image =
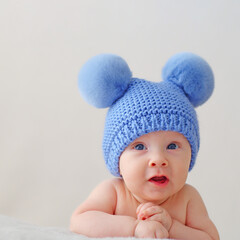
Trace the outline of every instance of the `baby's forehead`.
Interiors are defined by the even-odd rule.
[[[174,139],[180,141],[188,141],[184,135],[178,132],[174,131],[154,131],[156,132],[151,132],[143,135],[134,140],[133,142],[140,141],[142,141],[154,138],[163,139]]]

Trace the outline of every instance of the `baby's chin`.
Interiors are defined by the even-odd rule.
[[[172,196],[173,195],[169,195],[163,196],[159,194],[152,194],[141,196],[143,195],[136,194],[132,194],[134,198],[139,204],[146,203],[150,202],[156,205],[160,205],[164,203],[169,200]]]

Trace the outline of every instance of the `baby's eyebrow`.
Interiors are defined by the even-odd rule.
[[[129,144],[131,145],[135,145],[141,143],[142,143],[142,141],[136,140],[137,141],[133,141],[133,142]]]
[[[128,145],[130,146],[138,144],[145,144],[145,141],[136,139],[137,140],[135,140],[131,143]]]

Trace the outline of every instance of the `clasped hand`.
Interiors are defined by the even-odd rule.
[[[144,203],[138,206],[136,213],[137,213],[137,218],[139,221],[135,229],[135,237],[144,238],[165,238],[169,237],[169,231],[171,227],[172,223],[172,219],[168,212],[163,208],[150,202],[146,203]]]

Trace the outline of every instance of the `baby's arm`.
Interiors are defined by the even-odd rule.
[[[113,181],[106,181],[101,184],[92,192],[87,200],[76,209],[71,218],[70,229],[74,232],[85,235],[89,237],[111,237],[116,236],[123,237],[134,236],[135,229],[138,222],[135,218],[128,216],[124,216],[114,215],[116,205],[117,201],[117,195],[115,187]]]
[[[195,239],[196,240],[219,240],[219,236],[217,230],[215,226],[209,218],[208,215],[206,208],[201,197],[197,191],[197,190],[190,186],[188,186],[187,194],[189,194],[190,198],[187,208],[187,214],[186,223],[185,225],[174,219],[173,220],[172,226],[169,232],[170,238],[175,238],[189,240]]]

